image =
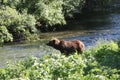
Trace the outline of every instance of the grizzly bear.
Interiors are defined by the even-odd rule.
[[[56,38],[53,38],[52,40],[47,43],[47,45],[52,47],[58,50],[60,50],[60,52],[65,54],[68,55],[71,53],[76,51],[80,54],[82,54],[82,53],[85,49],[84,43],[79,40],[65,41],[67,40],[60,40]]]

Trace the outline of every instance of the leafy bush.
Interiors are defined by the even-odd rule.
[[[34,14],[37,14],[37,18],[38,17],[44,21],[47,23],[45,24],[52,26],[52,25],[61,24],[65,24],[64,14],[63,16],[62,11],[62,2],[63,4],[62,0],[57,1],[55,0],[46,1],[44,0],[40,0],[42,1],[38,1],[40,2],[36,4],[37,9],[38,8]]]
[[[54,0],[33,0],[35,1],[31,0],[25,0],[21,6],[23,6],[21,9],[20,7],[21,11],[27,10],[26,11],[30,14],[31,14],[35,16],[37,20],[40,20],[40,22],[43,22],[47,25],[52,26],[58,24],[65,24],[66,23],[64,17],[64,15],[62,13],[62,8],[63,0],[58,0],[60,1]]]
[[[55,80],[60,79],[68,80],[72,80],[76,77],[78,76],[82,76],[83,72],[83,67],[84,69],[85,65],[83,61],[81,56],[79,55],[75,55],[67,57],[63,56],[65,55],[57,54],[52,55],[54,54],[46,56],[42,57],[44,58],[38,59],[34,57],[29,57],[27,60],[19,62],[16,66],[10,66],[10,64],[7,68],[3,69],[0,70],[0,79],[14,79],[18,78],[25,79],[35,80],[40,79],[42,80],[47,79]]]
[[[69,17],[67,16],[72,17],[74,13],[80,13],[82,8],[83,8],[84,3],[85,5],[85,0],[73,0],[75,1],[71,0],[63,0],[63,12],[66,17]]]
[[[22,0],[1,0],[0,3],[2,5],[9,6],[13,8],[17,8],[18,4],[19,6]]]
[[[14,35],[12,36],[15,42],[15,40],[25,40],[32,34],[37,33],[37,29],[35,28],[35,24],[36,20],[35,20],[34,16],[26,14],[27,13],[21,14],[19,13],[14,9],[7,6],[5,7],[1,7],[0,14],[0,24],[1,26],[5,26],[9,33],[10,34]],[[27,32],[29,33],[26,34],[26,32]],[[27,34],[29,34],[30,34],[29,36]]]
[[[0,71],[0,80],[9,80],[11,79],[16,80],[20,79],[21,80],[23,79],[28,80],[119,80],[120,78],[120,67],[119,69],[120,63],[120,58],[119,53],[120,55],[119,49],[117,44],[113,42],[109,42],[109,44],[99,45],[99,47],[87,50],[87,51],[83,53],[85,54],[79,55],[75,53],[74,55],[67,56],[60,54],[51,54],[44,56],[40,58],[32,57],[27,58],[26,60],[17,62],[15,65],[13,65],[7,64],[9,65],[5,68],[1,68]],[[112,54],[113,58],[110,57]],[[114,47],[116,48],[113,48]]]
[[[0,26],[0,43],[8,42],[13,41],[12,35],[9,33],[5,26]]]
[[[117,80],[120,79],[120,75],[119,77],[120,73],[119,74],[120,70],[120,67],[119,69],[120,63],[119,65],[120,61],[120,55],[119,57],[120,53],[120,50],[119,52],[120,48],[119,49],[118,44],[112,41],[107,41],[109,42],[103,41],[98,41],[96,46],[95,47],[90,49],[91,50],[87,50],[90,52],[86,52],[85,57],[86,55],[85,59],[87,56],[87,62],[86,60],[87,67],[85,69],[85,75],[89,76],[86,74],[92,75],[90,74],[104,78],[103,80],[115,80],[113,79]]]
[[[81,10],[85,2],[85,0],[73,0],[75,1],[71,0],[33,0],[35,1],[31,0],[7,0],[5,1],[1,4],[9,6],[16,9],[17,11],[22,12],[27,11],[28,14],[31,14],[35,16],[38,21],[39,19],[42,25],[43,23],[41,22],[43,22],[47,25],[52,26],[58,24],[63,25],[61,24],[66,24],[66,22],[64,18],[66,18],[63,16],[69,16],[69,17],[73,15],[73,14],[77,12],[81,12]]]
[[[19,29],[16,28],[16,32],[12,31],[13,32],[13,37],[16,36],[15,33],[20,37],[15,37],[17,38],[22,37],[22,39],[25,39],[26,37],[26,35],[24,31],[26,31],[25,27],[26,29],[29,26],[29,28],[27,29],[32,28],[30,29],[35,30],[35,27],[33,25],[27,25],[30,23],[35,24],[39,27],[37,28],[42,30],[49,31],[54,31],[54,29],[55,29],[57,25],[62,25],[66,24],[66,22],[65,18],[68,17],[68,18],[73,16],[75,12],[76,13],[81,13],[82,8],[85,8],[87,11],[90,7],[91,10],[95,8],[102,7],[109,4],[112,1],[110,0],[73,0],[75,1],[71,0],[1,0],[0,3],[0,7],[3,7],[4,5],[5,9],[1,11],[0,12],[1,12],[5,13],[4,17],[2,21],[4,22],[4,21],[7,17],[8,20],[5,21],[4,25],[1,26],[5,26],[9,24],[13,24],[12,26],[14,27],[15,25],[18,26]],[[15,19],[11,20],[12,16]],[[32,33],[28,30],[26,30],[30,33]],[[9,6],[9,8],[7,7],[5,6]],[[22,32],[19,31],[21,30]],[[9,14],[10,12],[10,16]],[[6,14],[6,18],[5,17]],[[53,27],[54,25],[55,27]],[[26,21],[27,20],[29,21]]]

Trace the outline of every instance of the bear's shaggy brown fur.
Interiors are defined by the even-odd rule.
[[[58,50],[60,50],[61,53],[66,53],[64,54],[68,55],[73,52],[77,51],[78,53],[82,54],[82,53],[85,49],[84,43],[79,40],[74,40],[70,41],[60,40],[56,38],[54,38],[46,44],[49,46],[53,46],[52,47]]]

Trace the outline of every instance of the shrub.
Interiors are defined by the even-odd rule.
[[[60,1],[54,0],[33,0],[35,1],[31,0],[26,0],[24,1],[22,6],[24,7],[20,9],[22,10],[21,11],[27,10],[28,13],[34,15],[38,21],[39,19],[41,23],[42,22],[43,22],[47,25],[52,26],[57,24],[61,24],[61,25],[66,23],[64,17],[64,15],[62,13],[62,8],[63,0],[58,0]]]
[[[75,1],[71,0],[63,0],[63,13],[65,16],[66,17],[72,17],[74,13],[81,13],[81,9],[82,9],[85,3],[85,0],[73,0]]]
[[[46,24],[52,26],[58,24],[65,24],[66,23],[64,17],[64,15],[62,13],[62,4],[63,4],[62,0],[56,1],[57,0],[45,1],[44,0],[42,1],[43,0],[39,1],[40,2],[36,4],[37,9],[38,8],[34,14],[37,14],[37,17],[46,22]]]
[[[104,78],[101,80],[111,80],[116,79],[114,80],[120,79],[120,76],[118,76],[120,71],[120,67],[119,69],[120,63],[119,65],[120,61],[120,58],[119,53],[120,55],[118,44],[112,41],[106,41],[108,42],[104,41],[98,41],[96,46],[93,48],[92,48],[85,53],[86,59],[87,57],[86,65],[87,67],[85,69],[85,75],[89,76],[92,75],[95,77],[101,78],[99,77]]]
[[[33,80],[42,79],[40,80],[49,79],[54,80],[55,78],[55,80],[59,79],[72,80],[77,77],[79,76],[79,77],[81,76],[82,78],[83,71],[83,67],[84,69],[85,65],[83,61],[81,56],[76,54],[68,57],[63,56],[65,55],[57,54],[52,55],[54,54],[50,55],[49,55],[42,57],[44,58],[39,59],[34,57],[29,57],[27,60],[19,62],[19,63],[15,65],[17,66],[8,66],[7,68],[3,69],[0,70],[0,79],[21,79],[19,78],[24,79],[28,79]],[[7,78],[6,76],[7,74]]]
[[[73,0],[75,1],[71,0],[1,0],[0,3],[0,7],[3,6],[10,6],[9,7],[10,7],[12,12],[9,13],[15,14],[10,16],[15,17],[14,15],[16,15],[16,19],[14,20],[17,20],[16,22],[18,21],[19,22],[21,27],[25,27],[26,24],[24,24],[21,25],[21,23],[22,21],[19,20],[23,20],[24,22],[25,19],[21,18],[21,16],[25,16],[23,17],[29,19],[30,22],[34,23],[34,21],[36,19],[38,22],[35,24],[37,24],[39,28],[40,27],[39,29],[44,29],[45,27],[45,31],[46,31],[50,29],[50,31],[54,31],[54,30],[56,27],[55,26],[60,25],[58,26],[66,24],[66,22],[65,18],[68,17],[68,18],[73,16],[75,12],[76,13],[81,13],[82,8],[85,8],[85,10],[89,10],[88,9],[92,10],[97,8],[98,9],[102,7],[106,6],[111,3],[112,0]],[[33,21],[32,22],[29,18],[30,15]],[[6,13],[9,8],[7,7]],[[19,19],[17,17],[18,15],[19,17]],[[8,23],[6,22],[6,24],[10,24]],[[19,33],[17,33],[18,35],[19,37]],[[34,16],[36,18],[34,19]],[[11,19],[10,22],[12,22]],[[8,13],[5,14],[7,15]],[[53,26],[55,27],[54,29]],[[25,23],[27,22],[25,21]],[[16,13],[13,13],[14,12]],[[9,18],[10,20],[10,17]]]
[[[10,34],[5,26],[0,26],[0,43],[8,42],[13,41],[13,38],[11,34]]]
[[[7,3],[5,4],[11,7],[13,5],[14,5],[16,9],[20,12],[28,11],[26,12],[29,14],[31,14],[35,16],[38,21],[39,19],[42,25],[43,23],[44,22],[46,26],[44,27],[49,26],[53,26],[58,24],[62,25],[67,23],[66,22],[64,18],[67,16],[68,17],[69,15],[69,17],[73,15],[73,14],[77,12],[81,12],[81,10],[84,4],[85,4],[85,0],[61,0],[57,1],[59,0],[33,0],[35,1],[31,0],[16,0],[18,1],[10,0],[14,2],[15,3],[11,3],[10,1],[5,2]]]
[[[2,5],[9,6],[13,8],[16,8],[19,3],[20,5],[21,0],[1,0],[0,3]]]
[[[29,34],[33,34],[37,33],[37,29],[35,28],[35,24],[36,20],[35,20],[34,16],[30,15],[25,14],[27,13],[21,14],[19,13],[14,9],[7,6],[5,7],[1,7],[0,14],[0,25],[2,26],[6,26],[6,28],[9,32],[9,33],[13,35],[12,38],[13,36],[14,41],[17,40],[21,40],[19,41],[24,40],[25,40],[30,36],[32,36],[30,35],[28,36],[27,34],[29,33]],[[26,34],[27,31],[28,33]]]

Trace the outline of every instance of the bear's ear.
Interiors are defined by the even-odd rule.
[[[59,44],[60,42],[60,40],[55,37],[52,37],[52,40],[54,44]]]
[[[56,37],[52,37],[51,41],[52,40],[57,40],[57,38]]]

